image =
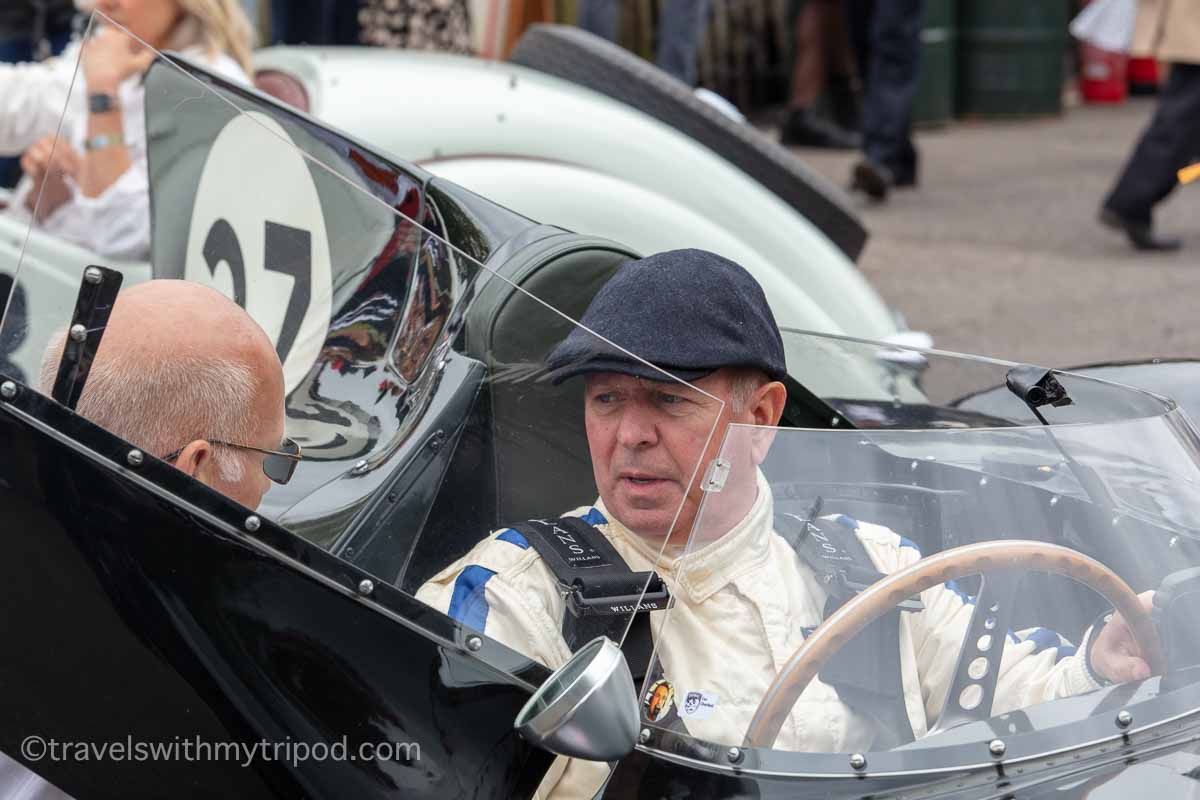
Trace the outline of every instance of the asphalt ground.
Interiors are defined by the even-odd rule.
[[[1010,121],[960,121],[943,128],[918,131],[917,140],[922,162],[919,188],[894,192],[885,205],[858,204],[870,238],[859,265],[889,305],[903,312],[912,328],[930,332],[938,348],[1060,367],[1115,360],[1200,355],[1200,183],[1179,187],[1157,211],[1157,230],[1184,238],[1184,250],[1173,254],[1141,254],[1130,249],[1123,236],[1097,224],[1098,207],[1154,110],[1154,99],[1137,98],[1117,107],[1085,106],[1071,109],[1059,117]],[[809,165],[838,185],[846,185],[856,153],[796,149]]]

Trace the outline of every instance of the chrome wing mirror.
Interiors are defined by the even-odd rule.
[[[634,748],[639,722],[637,694],[629,667],[617,645],[604,636],[590,642],[550,676],[518,713],[514,725],[518,732],[531,743],[556,754],[595,761],[616,761],[629,754]]]

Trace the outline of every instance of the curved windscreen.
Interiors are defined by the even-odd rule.
[[[697,475],[723,402],[659,370],[573,321],[626,256],[616,248],[547,248],[549,254],[526,253],[521,241],[497,251],[492,240],[518,232],[557,234],[479,199],[439,190],[424,173],[395,163],[248,89],[245,75],[200,51],[165,57],[98,13],[75,56],[81,65],[47,132],[65,159],[26,192],[26,247],[15,265],[2,265],[18,289],[2,323],[6,374],[56,399],[140,449],[150,481],[169,465],[195,478],[188,491],[217,493],[293,531],[454,618],[466,633],[483,633],[552,668],[597,634],[621,641],[633,612],[650,581],[659,549],[679,515],[698,505]],[[693,441],[657,480],[624,476],[617,464],[589,460],[597,408],[618,405],[634,394],[655,414],[682,416],[674,401],[684,404]],[[577,519],[603,530],[610,514],[597,488],[615,481],[652,512],[647,547],[621,558],[575,531]],[[122,83],[117,111],[88,112],[89,46],[125,47],[148,67]],[[135,268],[106,254],[101,239],[70,242],[62,220],[127,226]],[[636,366],[644,378],[604,384],[580,368],[596,357]],[[397,109],[398,125],[420,118],[420,109]],[[557,568],[526,569],[536,552]]]
[[[707,743],[750,747],[744,764],[811,772],[812,765],[779,754],[866,753],[866,763],[929,769],[938,748],[977,743],[979,749],[954,751],[959,764],[975,763],[999,734],[1014,752],[1023,734],[1038,735],[1041,752],[1082,744],[1095,735],[1078,724],[1097,717],[1111,729],[1114,709],[1126,706],[1140,724],[1151,725],[1190,707],[1200,654],[1193,599],[1200,575],[1200,439],[1172,402],[1131,389],[1062,373],[944,354],[908,352],[908,361],[879,344],[792,333],[789,350],[810,356],[791,370],[831,394],[807,400],[838,411],[837,428],[803,429],[735,423],[725,431],[719,456],[724,482],[708,491],[687,545],[666,553],[659,566],[675,604],[655,620],[655,653],[643,691],[643,722],[657,730]],[[984,415],[953,406],[953,399],[1000,385],[1011,397]],[[890,762],[871,757],[884,750],[896,755]]]

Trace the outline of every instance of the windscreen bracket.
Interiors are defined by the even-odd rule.
[[[84,271],[73,315],[65,338],[63,351],[52,392],[54,400],[74,410],[79,400],[123,280],[123,274],[116,270],[91,264]]]

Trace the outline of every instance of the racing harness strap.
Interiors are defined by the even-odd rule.
[[[906,600],[855,636],[830,659],[819,674],[820,680],[836,690],[841,700],[854,711],[875,721],[878,733],[874,748],[888,749],[913,741],[914,737],[904,700],[900,653],[899,630],[900,613],[918,611],[924,607],[918,597]],[[800,558],[815,574],[828,593],[822,619],[826,619],[857,594],[885,576],[876,570],[850,519],[842,517],[837,521],[810,516],[806,518],[791,513],[777,513],[774,528],[791,546]]]
[[[660,576],[651,571],[633,572],[601,531],[580,518],[567,516],[554,520],[531,520],[512,527],[527,540],[555,576],[567,602],[561,626],[563,637],[572,651],[598,636],[604,635],[616,642],[624,640],[622,648],[636,684],[640,684],[649,666],[653,649],[649,611],[666,609],[670,595]]]

